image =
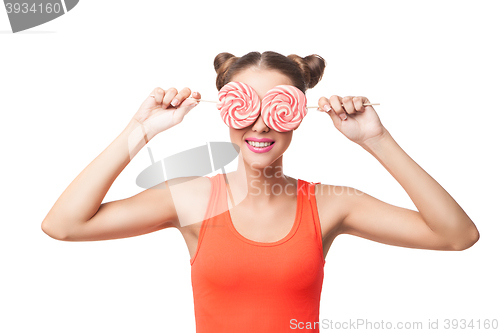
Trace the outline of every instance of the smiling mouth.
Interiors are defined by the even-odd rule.
[[[248,140],[245,140],[247,143],[253,147],[258,148],[265,148],[271,146],[275,143],[275,141],[269,142],[260,142]]]

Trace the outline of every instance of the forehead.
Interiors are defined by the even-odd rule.
[[[237,74],[232,77],[232,81],[245,83],[249,85],[257,92],[258,96],[262,99],[267,92],[273,88],[279,85],[293,85],[292,81],[285,75],[280,72],[273,70],[268,70],[254,69],[250,68],[243,71]]]

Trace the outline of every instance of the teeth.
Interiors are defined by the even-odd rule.
[[[247,141],[249,144],[255,147],[260,147],[258,148],[270,146],[272,142],[261,142]]]

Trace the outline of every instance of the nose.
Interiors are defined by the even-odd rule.
[[[270,129],[265,123],[263,120],[262,115],[259,115],[259,116],[252,126],[252,130],[259,133],[266,133],[270,131]]]

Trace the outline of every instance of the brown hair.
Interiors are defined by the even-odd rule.
[[[218,91],[226,84],[229,83],[234,75],[244,70],[252,67],[271,70],[276,70],[289,77],[293,83],[293,85],[305,93],[307,89],[312,88],[321,80],[326,64],[325,60],[320,56],[315,54],[307,56],[303,58],[294,54],[287,56],[271,51],[261,52],[251,52],[241,57],[237,57],[230,53],[224,52],[217,55],[214,60],[214,68],[217,73],[216,84]]]

